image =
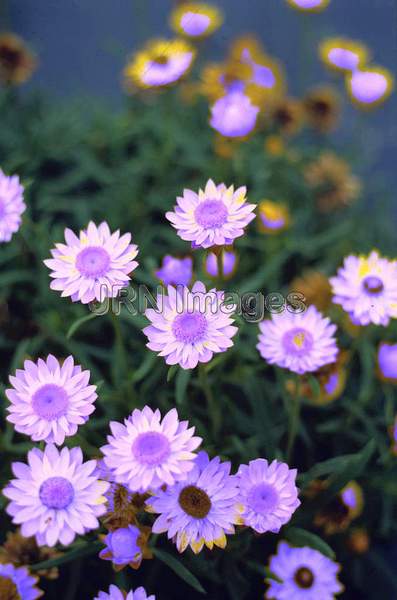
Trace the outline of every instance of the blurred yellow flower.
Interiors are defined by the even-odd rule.
[[[170,22],[171,26],[178,34],[192,38],[203,38],[208,36],[218,29],[221,25],[223,21],[223,16],[219,9],[206,3],[198,2],[186,2],[177,6],[171,13]]]
[[[319,55],[324,64],[332,70],[343,73],[348,72],[352,72],[356,69],[361,67],[369,60],[369,50],[364,44],[347,38],[337,37],[330,37],[322,41],[319,46]]]
[[[232,89],[239,89],[243,90],[245,86],[245,82],[251,77],[252,70],[250,66],[234,60],[228,60],[227,62],[221,63],[208,63],[203,69],[200,76],[199,90],[201,95],[205,96],[209,100],[213,102],[224,96]]]
[[[332,290],[328,278],[322,272],[312,270],[314,271],[306,271],[300,276],[294,279],[289,286],[291,291],[300,292],[305,296],[308,305],[314,304],[321,312],[326,312],[332,304]]]
[[[308,124],[322,133],[327,133],[334,129],[338,123],[340,115],[340,97],[334,88],[330,86],[319,86],[309,91],[305,96],[303,100],[304,113]]]
[[[346,87],[350,98],[353,104],[358,107],[365,110],[369,110],[378,106],[385,102],[391,94],[394,88],[395,82],[393,75],[389,70],[383,67],[374,66],[356,70],[346,76]]]
[[[266,199],[259,203],[258,209],[259,213],[258,226],[261,232],[269,234],[277,234],[286,229],[290,226],[290,215],[288,207],[286,205],[277,203]]]
[[[11,84],[18,85],[27,81],[32,75],[36,68],[37,64],[36,58],[27,47],[22,39],[16,35],[11,33],[4,33],[0,35],[0,82],[6,84]]]
[[[269,110],[269,116],[273,125],[275,126],[278,131],[286,135],[292,135],[297,133],[302,127],[304,119],[304,114],[302,104],[299,100],[287,97],[281,97],[274,100],[271,104]]]

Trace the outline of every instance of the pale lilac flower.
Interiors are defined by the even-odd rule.
[[[21,184],[18,176],[6,176],[0,168],[0,242],[6,242],[10,241],[13,234],[18,231],[22,221],[21,216],[26,208],[23,197],[24,189]]]
[[[233,319],[230,315],[234,312],[235,306],[226,304],[225,293],[213,289],[207,292],[203,283],[196,282],[191,291],[187,287],[175,289],[171,286],[168,287],[168,296],[158,295],[157,300],[158,309],[147,309],[145,314],[152,324],[142,330],[149,339],[147,346],[164,358],[167,364],[171,365],[178,364],[184,369],[191,369],[196,367],[199,362],[205,363],[210,361],[215,353],[223,352],[233,346],[232,338],[237,332],[237,327],[232,325]]]
[[[298,497],[298,490],[296,486],[297,469],[289,469],[288,465],[274,460],[270,465],[266,459],[256,459],[245,465],[240,466],[237,475],[239,491],[239,502],[241,506],[241,517],[244,525],[248,526],[261,534],[270,531],[277,534],[281,527],[289,521],[300,504]]]
[[[187,257],[180,259],[167,255],[163,259],[162,268],[156,271],[156,277],[161,280],[164,285],[182,285],[186,286],[190,283],[192,276],[192,257]]]
[[[0,596],[2,600],[35,600],[41,597],[44,593],[36,587],[39,578],[31,575],[26,567],[20,567],[18,568],[11,564],[0,564]]]
[[[94,403],[97,397],[95,385],[89,385],[90,371],[82,371],[80,366],[75,364],[72,356],[67,357],[62,366],[54,356],[49,355],[46,360],[39,359],[37,364],[27,359],[24,363],[24,370],[17,369],[15,377],[10,376],[10,382],[13,387],[4,392],[11,403],[7,408],[9,414],[6,419],[13,424],[16,431],[30,436],[33,441],[43,441],[55,443],[59,445],[64,443],[65,437],[75,435],[79,425],[84,424],[95,409]]]
[[[179,552],[182,552],[190,545],[194,553],[199,553],[205,544],[210,550],[215,545],[223,549],[226,545],[226,535],[235,533],[234,526],[238,521],[237,507],[239,491],[237,485],[236,478],[230,475],[231,466],[229,462],[221,463],[219,456],[210,461],[206,452],[200,452],[197,457],[195,467],[189,474],[187,480],[157,491],[154,495],[147,500],[147,510],[161,515],[156,519],[152,529],[153,533],[162,533],[167,532],[168,538],[175,541]]]
[[[324,8],[328,5],[330,0],[287,0],[290,5],[300,10],[309,10],[307,11],[316,10],[320,10]]]
[[[261,321],[260,326],[259,342],[257,348],[262,357],[268,362],[290,370],[299,374],[315,371],[323,366],[334,362],[339,352],[334,335],[337,328],[312,305],[304,313],[292,313],[287,310],[282,313],[272,315],[272,319]]]
[[[110,585],[109,592],[100,591],[94,600],[156,600],[154,595],[147,596],[146,590],[142,587],[137,588],[135,591],[131,590],[126,594],[122,591],[118,587],[114,585]]]
[[[94,459],[84,463],[81,449],[77,447],[70,449],[65,447],[60,451],[52,444],[48,444],[43,451],[35,448],[28,452],[28,464],[17,462],[12,463],[12,469],[16,479],[12,479],[2,493],[11,501],[5,511],[13,517],[13,523],[21,526],[21,534],[26,537],[35,536],[38,545],[54,546],[58,541],[65,545],[71,544],[75,538],[76,534],[83,535],[88,531],[99,527],[98,517],[106,513],[106,499],[103,494],[107,491],[110,483],[99,480],[95,473],[97,463]]]
[[[280,579],[282,584],[273,579],[268,580],[269,587],[266,593],[266,598],[273,600],[334,600],[335,596],[343,591],[343,586],[337,578],[338,573],[340,569],[340,565],[331,560],[316,550],[308,547],[302,547],[296,548],[292,547],[285,542],[280,542],[277,549],[277,554],[271,557],[269,564],[269,570]]]
[[[211,127],[226,137],[244,137],[253,131],[256,125],[258,113],[260,109],[252,103],[249,97],[241,91],[232,91],[216,101],[211,108],[211,116],[210,123]]]
[[[101,451],[105,455],[104,463],[112,469],[116,483],[126,484],[132,492],[145,492],[150,489],[156,489],[164,484],[172,485],[177,481],[185,479],[189,471],[193,468],[195,456],[194,452],[203,439],[194,436],[194,427],[188,428],[188,421],[179,421],[176,409],[170,410],[161,421],[161,415],[159,410],[154,411],[146,405],[143,410],[135,409],[128,419],[124,419],[124,424],[112,421],[110,427],[112,434],[107,437],[108,444],[102,447]]]
[[[182,197],[178,197],[174,212],[167,212],[166,216],[183,240],[192,242],[192,246],[205,248],[228,245],[232,244],[235,239],[243,235],[245,227],[255,218],[254,210],[257,206],[246,202],[246,187],[241,187],[234,191],[234,186],[227,187],[223,184],[215,185],[214,181],[208,180],[204,191],[200,189],[198,193],[185,189]]]
[[[126,527],[120,528],[108,533],[104,539],[105,547],[99,554],[99,557],[105,560],[111,560],[114,565],[121,566],[132,564],[140,563],[142,559],[142,550],[138,542],[140,536],[140,532],[139,528],[133,525],[129,525]]]
[[[371,323],[387,326],[391,318],[397,318],[397,260],[392,261],[381,257],[377,251],[372,251],[368,257],[351,255],[345,258],[343,267],[339,269],[337,275],[330,279],[334,296],[333,302],[341,305],[344,310],[348,312],[353,322],[358,325],[367,325]]]
[[[356,69],[353,73],[349,74],[346,80],[348,91],[352,100],[361,107],[370,107],[379,105],[391,94],[394,83],[393,76],[388,70],[381,67],[370,67],[363,69]]]
[[[379,347],[378,352],[378,364],[380,375],[383,380],[388,381],[393,383],[397,383],[397,344],[391,344],[384,342],[382,342]]]
[[[51,271],[50,275],[53,279],[50,285],[51,289],[63,292],[62,297],[70,296],[73,301],[79,301],[86,304],[95,300],[102,302],[108,297],[116,297],[122,288],[126,287],[130,279],[129,275],[139,264],[134,260],[138,252],[137,246],[130,243],[132,235],[128,233],[121,236],[119,231],[111,233],[108,224],[104,222],[97,226],[91,221],[86,230],[81,231],[78,238],[70,229],[65,229],[65,235],[66,245],[59,242],[51,252],[53,258],[43,261]]]
[[[236,267],[237,259],[235,252],[231,251],[224,250],[222,253],[222,257],[221,261],[222,265],[222,270],[221,277],[226,278],[231,277],[234,273]],[[205,258],[205,269],[208,275],[214,278],[219,277],[218,268],[218,262],[216,254],[210,251]]]

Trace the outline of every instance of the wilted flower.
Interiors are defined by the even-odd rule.
[[[336,276],[330,279],[334,296],[333,302],[340,305],[348,313],[355,324],[362,325],[373,324],[387,326],[391,318],[397,318],[397,260],[391,261],[380,256],[378,252],[374,250],[367,257],[362,255],[358,256],[351,255],[345,258],[343,267],[339,269]]]
[[[142,587],[137,588],[135,591],[131,590],[127,593],[121,590],[116,585],[110,585],[109,592],[100,591],[94,600],[156,600],[154,595],[147,596],[146,590]]]
[[[6,540],[0,548],[0,563],[11,563],[16,567],[26,566],[26,567],[62,556],[62,553],[52,548],[44,547],[39,547],[34,537],[24,537],[19,530],[14,532],[8,532]],[[37,570],[37,575],[52,580],[57,579],[59,574],[57,566]]]
[[[307,303],[315,305],[320,311],[324,312],[328,310],[332,304],[332,290],[328,278],[322,273],[318,271],[305,271],[302,275],[294,279],[289,286],[291,291],[297,292],[303,294]]]
[[[173,29],[178,33],[185,36],[193,38],[203,38],[209,36],[221,26],[223,19],[222,13],[214,6],[200,2],[190,2],[188,1],[176,7],[172,12],[170,21]]]
[[[236,479],[230,475],[231,466],[229,462],[221,463],[218,456],[210,461],[206,452],[200,452],[196,459],[194,468],[189,474],[187,480],[157,491],[147,502],[147,509],[151,512],[160,514],[152,528],[153,533],[162,533],[167,532],[168,538],[175,541],[179,552],[182,552],[190,545],[194,553],[199,553],[205,544],[210,550],[215,545],[223,549],[226,545],[226,534],[234,534],[234,524],[238,522],[236,505],[238,501],[238,489]]]
[[[157,270],[155,274],[161,280],[164,285],[182,285],[186,286],[190,283],[192,276],[192,257],[187,257],[180,259],[167,255],[163,259],[163,260],[161,269]]]
[[[208,275],[213,278],[218,278],[227,279],[231,277],[234,273],[236,268],[237,261],[237,257],[234,251],[229,251],[224,249],[221,253],[220,258],[222,266],[222,272],[223,273],[219,274],[219,268],[218,259],[217,255],[213,252],[209,252],[205,258],[205,270]]]
[[[355,519],[362,513],[364,501],[362,488],[357,482],[351,481],[328,503],[321,510],[316,513],[314,522],[317,527],[321,527],[327,535],[332,535],[346,530],[354,519]],[[322,489],[326,489],[326,484],[324,484]]]
[[[357,70],[352,73],[347,75],[346,80],[346,84],[349,95],[353,103],[360,108],[365,109],[370,109],[380,105],[390,96],[394,88],[394,78],[391,72],[384,67],[372,66]]]
[[[271,122],[282,134],[289,135],[294,135],[301,129],[304,119],[303,105],[300,101],[294,98],[284,97],[280,97],[273,101],[274,102],[270,105],[269,114]]]
[[[319,210],[326,212],[347,206],[356,200],[361,190],[361,184],[359,179],[352,174],[349,164],[332,152],[324,152],[314,161],[307,166],[304,174],[307,182],[314,192]]]
[[[330,0],[287,0],[288,3],[294,8],[300,11],[305,12],[320,12],[326,8],[329,4]]]
[[[288,207],[283,204],[274,202],[270,200],[264,200],[259,203],[258,211],[259,215],[258,226],[261,231],[268,234],[277,234],[289,227],[290,223],[290,215]]]
[[[142,560],[142,549],[139,540],[141,534],[140,530],[137,526],[129,525],[125,527],[117,529],[107,534],[104,539],[105,547],[98,556],[103,559],[112,561],[116,569],[121,568],[129,564],[133,568],[138,568]]]
[[[3,600],[35,600],[43,595],[43,592],[36,587],[39,578],[30,574],[26,567],[21,567],[17,568],[11,564],[0,564],[0,598]]]
[[[253,104],[248,96],[242,92],[238,91],[228,92],[227,95],[217,100],[211,108],[211,114],[210,125],[223,136],[230,137],[244,137],[253,131],[256,125],[259,108]]]
[[[322,41],[319,46],[319,54],[321,59],[327,67],[334,71],[345,73],[348,72],[353,72],[357,69],[362,67],[368,60],[369,56],[368,48],[360,42],[340,37],[331,37]]]
[[[320,86],[308,92],[303,100],[303,106],[306,120],[310,126],[322,133],[327,133],[335,128],[340,117],[340,100],[339,96],[332,86]]]
[[[13,84],[16,85],[22,84],[28,80],[32,75],[36,67],[36,60],[34,56],[27,47],[22,39],[16,35],[11,33],[4,33],[0,35],[0,82],[7,85]]]
[[[382,380],[391,383],[397,384],[397,344],[393,344],[382,342],[378,349],[378,372]]]
[[[0,242],[7,242],[11,240],[13,233],[17,232],[21,224],[21,216],[26,208],[23,197],[24,189],[21,184],[18,176],[6,176],[0,168]]]

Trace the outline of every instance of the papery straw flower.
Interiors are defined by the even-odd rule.
[[[123,424],[113,421],[109,423],[112,434],[107,437],[108,444],[100,448],[105,457],[104,462],[112,470],[116,482],[126,485],[132,492],[145,492],[150,489],[156,489],[165,484],[172,485],[177,481],[186,479],[188,472],[193,469],[195,456],[194,452],[201,443],[202,439],[194,435],[194,427],[188,428],[188,421],[179,421],[176,409],[170,410],[161,421],[161,415],[159,410],[153,411],[146,405],[143,410],[135,409],[130,416]]]
[[[66,436],[75,435],[79,426],[87,422],[89,416],[95,409],[94,403],[97,397],[95,385],[89,385],[90,371],[82,371],[80,366],[75,364],[72,356],[67,357],[62,366],[54,356],[50,355],[45,360],[39,359],[37,363],[28,360],[24,361],[24,370],[17,369],[15,377],[10,376],[10,382],[13,387],[4,392],[11,403],[7,408],[9,414],[6,419],[13,424],[16,431],[31,436],[33,441],[41,441],[52,442],[58,445],[63,444]]]
[[[6,540],[0,548],[0,564],[11,563],[16,567],[20,567],[24,566],[28,567],[35,564],[62,556],[62,553],[52,548],[45,547],[39,547],[34,537],[25,537],[18,531],[7,533]],[[57,566],[37,570],[37,576],[51,580],[58,579],[59,571]]]
[[[237,264],[237,257],[234,251],[229,251],[224,249],[221,254],[222,273],[219,273],[219,268],[217,255],[215,253],[211,252],[208,253],[204,260],[204,267],[207,274],[211,277],[216,279],[220,277],[223,279],[227,279],[233,276],[235,272]]]
[[[233,138],[238,137],[244,137],[251,133],[255,128],[259,111],[259,107],[251,103],[249,96],[239,91],[233,91],[218,100],[211,106],[210,126],[224,136]]]
[[[322,528],[326,535],[331,535],[345,531],[350,525],[352,521],[358,517],[362,513],[364,502],[363,491],[360,485],[356,481],[351,481],[327,504],[315,514],[314,523],[317,527]],[[322,482],[317,491],[323,491],[327,486],[325,482]]]
[[[285,135],[294,135],[301,129],[304,121],[304,113],[302,104],[298,99],[287,97],[281,97],[274,100],[271,104],[269,110],[269,117],[271,122],[279,132]]]
[[[331,70],[344,73],[353,72],[366,64],[369,58],[369,50],[364,44],[347,38],[339,37],[331,37],[323,40],[319,46],[319,55],[324,64]]]
[[[379,345],[377,358],[378,366],[378,374],[381,379],[386,382],[390,383],[397,384],[397,344],[392,344],[385,342],[383,342]]]
[[[182,197],[177,197],[177,204],[174,208],[174,212],[167,212],[166,217],[183,240],[192,242],[192,247],[209,248],[215,246],[231,245],[235,239],[243,235],[245,227],[255,218],[254,210],[256,206],[246,202],[246,187],[241,187],[234,191],[234,185],[227,188],[224,183],[217,185],[209,179],[204,190],[199,190],[197,194],[191,190],[185,189]]]
[[[205,363],[210,361],[215,353],[223,352],[233,346],[232,339],[237,332],[237,327],[233,326],[233,319],[231,315],[235,311],[235,306],[225,304],[225,292],[212,289],[207,292],[203,283],[196,282],[191,291],[187,288],[178,289],[168,286],[168,296],[157,296],[157,306],[162,306],[162,310],[147,309],[145,315],[152,323],[143,330],[149,341],[147,347],[163,356],[167,364],[171,365],[178,364],[184,369],[191,369],[196,367],[198,363]]]
[[[224,549],[226,545],[226,534],[234,534],[234,524],[239,522],[236,505],[238,501],[238,489],[236,479],[230,475],[231,464],[227,462],[221,463],[218,456],[210,461],[206,452],[200,452],[196,459],[195,466],[188,476],[187,480],[157,491],[147,502],[147,510],[160,515],[156,520],[152,529],[153,533],[162,533],[167,532],[168,539],[173,539],[180,553],[190,546],[195,554],[200,552],[205,545],[211,550],[214,545]]]
[[[187,257],[180,259],[167,255],[163,259],[161,269],[156,271],[156,277],[165,285],[182,285],[187,286],[190,282],[192,278],[192,272],[193,262],[191,257]]]
[[[305,272],[300,276],[296,277],[291,283],[289,287],[291,291],[297,292],[303,294],[307,303],[315,305],[318,310],[325,312],[329,309],[332,304],[332,290],[328,279],[321,271],[310,270]]]
[[[303,99],[303,104],[305,119],[310,126],[322,133],[327,133],[335,129],[340,118],[340,99],[339,95],[333,87],[329,86],[320,86],[309,91]]]
[[[287,206],[281,203],[277,203],[270,200],[264,200],[259,203],[258,210],[258,227],[261,232],[268,234],[277,234],[287,229],[290,225],[291,220],[289,210]]]
[[[142,548],[139,542],[141,534],[140,529],[134,525],[130,525],[114,530],[106,535],[104,539],[105,547],[99,554],[100,559],[111,560],[117,571],[129,564],[133,569],[138,569],[142,561]]]
[[[143,50],[136,53],[131,59],[124,69],[124,78],[127,89],[132,90],[135,88],[158,88],[172,84],[176,82],[189,71],[193,63],[195,57],[196,51],[187,41],[176,39],[172,40],[162,39],[157,39],[147,43]]]
[[[1,600],[35,600],[40,597],[45,593],[36,587],[39,578],[30,574],[26,567],[21,567],[17,568],[11,564],[0,564],[0,596]]]
[[[315,371],[324,365],[335,362],[339,352],[334,335],[336,327],[313,306],[309,306],[304,313],[294,313],[287,310],[282,313],[273,314],[271,319],[260,322],[259,342],[257,348],[261,356],[268,362],[290,370],[299,374]]]
[[[84,463],[81,449],[77,447],[70,449],[66,447],[59,451],[53,444],[48,444],[43,451],[35,448],[28,452],[28,464],[17,462],[12,463],[12,469],[16,479],[12,479],[3,491],[4,496],[11,500],[6,509],[7,513],[13,517],[13,523],[21,525],[21,534],[27,537],[36,536],[38,545],[54,546],[58,541],[64,545],[72,544],[76,534],[83,535],[88,531],[99,527],[98,517],[106,513],[104,494],[110,483],[99,480],[95,474],[96,461],[92,460]]]
[[[350,204],[357,199],[361,190],[361,183],[359,179],[352,174],[350,165],[345,161],[332,152],[322,152],[319,158],[309,164],[306,168],[304,174],[306,180],[308,184],[313,190],[319,210],[326,212],[342,208]]]
[[[26,208],[23,197],[24,189],[20,182],[19,177],[15,175],[11,176],[6,176],[0,168],[0,242],[6,242],[10,241],[13,234],[18,231],[22,221],[21,216]]]
[[[243,524],[250,527],[255,531],[262,534],[268,532],[278,533],[281,527],[289,521],[300,504],[296,482],[297,469],[289,469],[287,464],[275,460],[270,463],[264,459],[257,459],[252,461],[247,465],[240,465],[237,476],[239,491],[239,504],[241,504],[241,520]]]
[[[109,592],[100,591],[94,600],[156,600],[154,595],[147,596],[146,590],[142,587],[137,588],[135,591],[131,590],[127,593],[123,591],[115,585],[110,585]]]
[[[66,245],[59,242],[51,252],[53,258],[45,260],[44,264],[51,270],[50,276],[53,280],[50,285],[51,289],[61,291],[61,297],[71,297],[72,301],[79,301],[86,304],[96,300],[100,303],[108,297],[116,297],[122,288],[126,287],[131,279],[129,275],[139,264],[134,260],[138,253],[137,245],[130,244],[131,238],[130,232],[121,236],[119,230],[111,234],[108,223],[102,222],[98,227],[91,221],[86,230],[81,230],[78,238],[70,229],[65,229],[65,235]]]
[[[29,80],[36,68],[37,63],[35,57],[27,47],[22,39],[16,35],[11,33],[4,33],[0,35],[0,82],[7,85],[19,85]]]
[[[196,39],[207,37],[217,30],[222,25],[223,19],[223,15],[217,7],[201,2],[184,2],[178,6],[171,12],[170,23],[175,32],[181,35]]]
[[[287,0],[288,4],[294,8],[300,11],[305,12],[320,12],[324,10],[329,4],[331,0]]]
[[[346,76],[346,87],[351,100],[355,106],[366,110],[374,108],[385,102],[394,90],[394,78],[392,74],[388,69],[378,66],[372,66],[359,69]]]
[[[340,565],[326,557],[318,551],[308,547],[295,548],[284,542],[280,542],[277,549],[277,554],[271,557],[269,564],[269,570],[283,582],[268,579],[269,588],[264,596],[270,600],[334,600],[335,596],[343,591],[343,586],[338,580],[337,575],[340,569]]]
[[[330,279],[333,293],[333,302],[340,305],[349,315],[354,324],[361,325],[367,325],[371,324],[387,326],[391,318],[397,318],[397,260],[391,261],[380,256],[378,252],[374,250],[367,256],[357,256],[351,255],[345,258],[343,267],[339,269],[336,276]]]

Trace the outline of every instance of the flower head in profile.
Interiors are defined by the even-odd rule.
[[[35,586],[38,582],[38,577],[31,575],[26,567],[16,567],[10,563],[0,564],[0,598],[3,600],[35,600],[45,594]]]
[[[240,91],[232,91],[216,101],[211,108],[210,126],[225,137],[244,137],[251,133],[255,128],[259,111],[259,107],[253,104],[248,95]]]
[[[322,133],[327,133],[335,129],[340,118],[340,97],[334,88],[330,86],[319,86],[309,91],[303,99],[303,106],[305,119],[310,126]]]
[[[201,2],[190,2],[188,1],[181,4],[174,9],[171,15],[171,25],[175,32],[186,37],[195,39],[207,37],[217,30],[222,25],[223,17],[221,12],[217,7]]]
[[[373,324],[387,326],[391,318],[397,318],[397,261],[381,257],[378,252],[374,250],[367,256],[359,256],[351,255],[345,258],[343,267],[339,269],[336,276],[330,279],[333,293],[333,302],[340,305],[349,315],[354,324],[361,325]]]
[[[191,242],[193,247],[209,248],[213,246],[231,245],[235,239],[243,235],[245,227],[255,218],[254,210],[256,206],[246,201],[246,187],[241,187],[234,191],[234,185],[227,188],[224,183],[217,185],[209,179],[204,190],[199,189],[198,193],[185,189],[183,196],[177,198],[177,204],[174,208],[174,212],[167,212],[166,217],[183,240]]]
[[[221,254],[222,273],[219,273],[219,267],[217,255],[213,252],[208,253],[204,260],[204,265],[206,273],[212,278],[216,279],[220,277],[223,279],[227,279],[233,276],[235,272],[237,263],[237,257],[235,252],[231,250],[226,250],[224,249]]]
[[[283,204],[274,202],[270,200],[264,200],[259,203],[258,211],[259,215],[258,223],[258,227],[261,232],[268,234],[277,234],[283,231],[289,227],[291,221],[288,207]]]
[[[240,466],[237,475],[239,491],[239,502],[242,506],[241,517],[243,524],[250,527],[260,534],[270,531],[277,534],[281,527],[289,521],[300,504],[298,497],[298,489],[296,485],[297,469],[289,469],[288,465],[274,460],[270,465],[266,459],[256,459],[245,465]]]
[[[319,46],[319,55],[324,64],[329,68],[334,71],[345,73],[353,72],[366,64],[369,58],[369,52],[367,47],[362,43],[347,38],[335,37],[330,37],[322,41]]]
[[[136,53],[124,69],[124,76],[127,89],[142,88],[160,88],[175,83],[191,69],[195,56],[195,49],[186,41],[178,39],[171,40],[163,39],[157,39],[147,43],[144,49]]]
[[[49,355],[46,360],[40,359],[35,363],[29,360],[25,361],[23,370],[17,370],[15,377],[10,376],[10,381],[13,387],[4,392],[11,403],[7,409],[9,413],[7,420],[14,424],[16,431],[31,436],[33,441],[41,441],[52,442],[58,445],[63,444],[66,436],[71,436],[76,434],[78,426],[84,424],[95,409],[94,403],[97,397],[95,385],[89,385],[90,371],[82,371],[80,366],[75,364],[71,355],[61,364],[54,356]]]
[[[156,271],[156,277],[165,285],[182,285],[187,286],[190,282],[192,278],[193,262],[191,257],[187,257],[179,259],[169,255],[166,255],[163,259],[162,265],[160,269]]]
[[[190,546],[194,553],[199,553],[205,545],[210,549],[215,545],[223,549],[226,545],[226,534],[234,534],[234,524],[238,523],[237,504],[239,491],[237,485],[236,478],[230,475],[231,466],[229,462],[222,463],[218,457],[210,460],[205,452],[200,452],[196,459],[194,469],[190,472],[186,481],[177,483],[173,486],[158,490],[154,495],[147,500],[147,510],[160,515],[156,520],[152,529],[153,533],[167,533],[168,538],[174,540],[180,553]]]
[[[51,289],[61,291],[62,297],[71,297],[72,301],[79,301],[84,304],[94,301],[102,302],[106,297],[116,297],[122,288],[126,287],[130,279],[130,274],[139,264],[134,260],[138,253],[137,245],[131,244],[131,233],[120,236],[119,230],[111,234],[108,224],[104,222],[97,226],[91,221],[86,230],[81,230],[78,238],[70,229],[65,229],[65,238],[66,244],[57,243],[55,249],[51,250],[52,259],[48,259],[43,262],[51,271],[50,276],[53,280],[50,285]]]
[[[354,519],[361,515],[364,503],[364,499],[362,487],[356,481],[350,481],[333,499],[319,510],[315,516],[314,522],[317,527],[322,528],[327,535],[331,535],[345,531],[350,525]],[[319,486],[318,491],[323,491],[328,485],[324,482],[319,482]]]
[[[6,510],[13,518],[13,523],[21,525],[21,534],[27,537],[35,535],[38,544],[52,547],[59,542],[65,545],[71,544],[77,534],[82,535],[88,531],[99,527],[98,517],[106,513],[104,494],[110,483],[99,480],[95,472],[97,462],[93,460],[84,463],[81,449],[77,447],[70,449],[65,447],[60,451],[52,444],[48,444],[43,452],[36,447],[28,452],[28,464],[17,462],[12,463],[12,469],[16,478],[11,480],[2,493],[11,500]]]
[[[171,365],[178,364],[184,369],[191,369],[196,367],[198,363],[205,363],[210,361],[215,353],[223,352],[233,346],[232,339],[237,332],[237,327],[233,326],[233,319],[231,315],[236,308],[232,305],[227,305],[225,301],[225,293],[214,289],[207,291],[203,283],[196,282],[191,291],[187,288],[178,288],[168,287],[168,296],[158,295],[157,303],[161,310],[147,309],[145,315],[152,323],[143,330],[149,341],[147,347],[163,356],[167,364]]]
[[[108,444],[101,448],[106,466],[111,468],[116,482],[126,485],[132,492],[144,492],[158,488],[163,485],[172,485],[177,481],[185,479],[188,472],[194,467],[195,451],[202,441],[199,437],[194,436],[194,427],[188,428],[188,421],[179,421],[176,409],[172,409],[162,418],[159,410],[154,411],[146,405],[143,410],[135,409],[128,419],[124,419],[124,424],[112,421],[110,427],[112,434],[107,437]]]
[[[98,595],[93,600],[156,600],[154,595],[147,596],[146,590],[142,587],[137,588],[135,591],[131,590],[127,593],[123,591],[119,588],[112,584],[110,587],[108,592],[100,591],[99,590]]]
[[[302,12],[320,12],[324,10],[329,4],[331,0],[287,0],[288,3],[294,8]]]
[[[352,73],[347,75],[346,80],[346,85],[350,98],[354,105],[361,109],[368,110],[376,107],[384,103],[391,94],[394,88],[394,78],[392,74],[388,69],[378,66],[372,66],[356,70]]]
[[[13,234],[18,231],[22,221],[21,216],[26,208],[23,197],[24,189],[19,180],[19,176],[6,176],[0,168],[0,242],[6,242],[10,241]]]
[[[315,371],[325,365],[335,362],[339,352],[334,335],[337,328],[313,306],[309,306],[305,312],[299,313],[294,313],[287,310],[281,313],[273,314],[271,319],[262,321],[260,325],[259,343],[257,345],[260,355],[268,362],[290,370],[299,374]]]
[[[125,527],[119,528],[108,533],[104,538],[105,548],[100,552],[99,557],[105,560],[110,560],[116,568],[125,566],[129,564],[134,568],[138,568],[142,560],[142,549],[139,543],[141,533],[139,528],[130,524]]]
[[[341,566],[325,556],[318,551],[308,547],[295,548],[284,542],[280,542],[277,549],[277,554],[271,557],[269,564],[269,570],[281,580],[281,583],[273,579],[267,581],[269,586],[265,597],[272,600],[334,600],[335,596],[343,591],[343,586],[337,577]]]
[[[378,362],[378,373],[381,379],[386,382],[397,384],[397,344],[382,342],[378,349],[378,354],[377,358]]]
[[[27,47],[22,39],[16,35],[11,33],[2,33],[0,36],[0,82],[9,85],[19,85],[24,83],[29,80],[36,68],[37,63],[35,57]]]

